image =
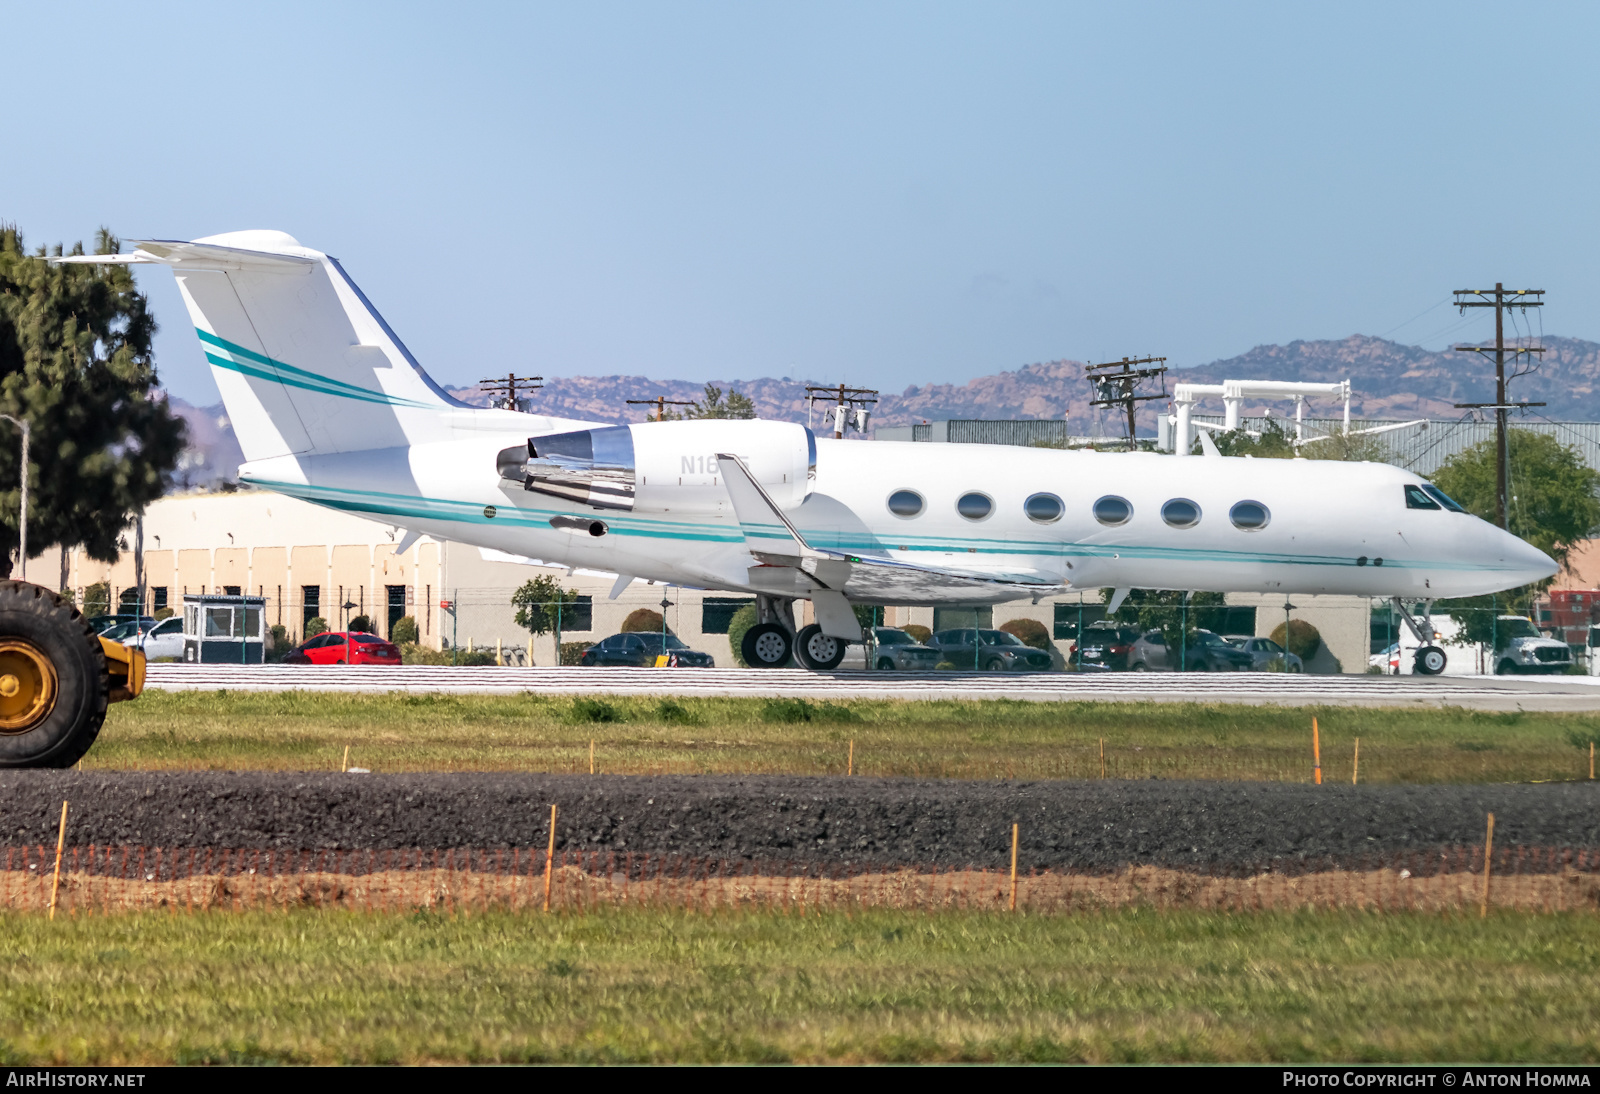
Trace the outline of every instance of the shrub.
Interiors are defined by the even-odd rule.
[[[624,720],[621,712],[612,704],[604,700],[584,698],[577,698],[573,703],[571,710],[571,720],[581,723],[616,723]]]
[[[417,642],[419,635],[417,624],[414,618],[410,616],[402,616],[391,629],[390,640],[397,645]]]
[[[1322,645],[1319,631],[1311,624],[1302,620],[1291,620],[1286,624],[1279,624],[1271,633],[1270,638],[1280,646],[1284,647],[1303,660],[1308,661],[1315,655]],[[1287,641],[1285,636],[1287,626]]]
[[[1026,645],[1039,650],[1048,652],[1051,648],[1049,632],[1043,624],[1033,619],[1018,618],[1003,624],[999,629],[1016,637]]]
[[[270,638],[269,647],[275,652],[284,652],[289,645],[286,627],[280,624],[275,624],[269,629]]]
[[[363,614],[350,619],[348,629],[353,632],[364,633],[375,633],[371,618]]]
[[[565,666],[574,666],[579,665],[583,654],[593,644],[583,641],[565,642],[560,645],[559,664]]]
[[[327,619],[317,616],[306,622],[304,629],[304,636],[307,638],[314,637],[330,630]]]
[[[846,705],[823,702],[814,704],[802,699],[778,699],[765,702],[762,713],[763,720],[769,723],[787,724],[817,722],[860,722],[859,716]]]
[[[663,628],[663,619],[661,613],[652,609],[642,608],[633,611],[626,617],[620,629],[623,632],[650,632],[661,633]]]
[[[461,666],[483,666],[496,664],[493,651],[480,651],[476,652],[468,650],[453,651],[449,649],[437,650],[415,643],[400,645],[402,664],[445,666],[455,664]]]
[[[667,699],[661,701],[658,705],[656,714],[659,720],[667,724],[686,725],[699,725],[699,718],[689,709],[676,700]]]
[[[907,624],[899,628],[909,635],[913,637],[917,642],[925,644],[931,639],[932,633],[929,628],[916,624]]]
[[[958,671],[958,666],[951,661],[946,660],[938,662],[935,667],[935,671]]]
[[[170,607],[164,607],[155,611],[153,616],[157,621],[161,621],[171,617],[176,614],[175,610]]]

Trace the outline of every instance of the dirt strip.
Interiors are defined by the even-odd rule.
[[[71,800],[68,845],[300,849],[545,848],[551,803],[559,806],[556,849],[567,852],[668,853],[708,859],[805,862],[875,867],[998,867],[1009,862],[1011,824],[1020,824],[1019,863],[1023,871],[1067,868],[1102,872],[1131,864],[1229,871],[1319,869],[1318,859],[1473,845],[1482,842],[1486,812],[1496,812],[1496,844],[1547,847],[1600,847],[1600,787],[1592,783],[1525,785],[1322,786],[1264,783],[1131,781],[1029,782],[809,777],[133,772],[0,772],[0,845],[54,845],[62,799]]]

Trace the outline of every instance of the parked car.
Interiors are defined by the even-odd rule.
[[[894,627],[875,627],[872,634],[875,640],[874,655],[874,667],[881,671],[903,670],[901,671],[932,670],[942,658],[940,650],[919,642],[909,633]]]
[[[109,629],[118,625],[135,622],[143,622],[149,624],[153,624],[157,621],[151,616],[134,613],[124,613],[120,614],[102,614],[91,617],[87,620],[87,625],[96,635],[103,634]]]
[[[1241,635],[1222,636],[1227,643],[1251,655],[1252,663],[1249,667],[1256,671],[1285,671],[1298,674],[1304,670],[1303,660],[1297,655],[1289,653],[1270,638]]]
[[[947,630],[933,635],[929,644],[939,652],[939,662],[950,662],[960,669],[978,668],[987,671],[1046,671],[1052,667],[1048,653],[1029,647],[1014,635],[1001,630],[964,628]]]
[[[1140,634],[1134,627],[1112,621],[1097,621],[1084,628],[1081,638],[1070,647],[1068,662],[1081,670],[1126,670],[1130,667],[1129,656]]]
[[[1132,671],[1179,671],[1181,666],[1184,671],[1245,671],[1253,665],[1253,656],[1232,646],[1212,631],[1201,629],[1195,631],[1186,650],[1180,654],[1168,648],[1163,631],[1156,629],[1145,632],[1138,640],[1130,656]]]
[[[144,629],[140,633],[120,640],[127,646],[137,646],[143,649],[147,659],[152,661],[167,658],[181,659],[183,655],[183,616],[172,616]]]
[[[399,647],[375,635],[361,632],[326,632],[302,643],[284,656],[283,664],[370,664],[397,665],[401,663]]]
[[[112,624],[99,632],[100,636],[110,641],[126,644],[129,639],[135,639],[148,632],[156,625],[156,621],[148,618],[134,619]]]
[[[669,667],[716,667],[712,655],[693,650],[674,635],[657,632],[629,632],[612,635],[584,651],[578,664],[585,666],[613,666],[654,667],[660,655],[667,655]]]

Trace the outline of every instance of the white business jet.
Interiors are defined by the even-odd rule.
[[[61,262],[162,264],[172,267],[245,456],[241,481],[406,529],[399,551],[424,534],[539,560],[618,574],[614,597],[634,579],[755,594],[760,615],[740,651],[750,664],[832,668],[862,635],[852,604],[980,604],[1046,597],[1071,589],[1112,589],[1112,612],[1131,588],[1368,595],[1421,602],[1419,670],[1444,669],[1426,614],[1433,599],[1489,593],[1544,579],[1558,568],[1543,552],[1475,517],[1416,475],[1382,464],[1221,457],[1206,438],[1204,457],[820,439],[801,424],[761,420],[694,420],[616,426],[462,404],[434,383],[336,260],[276,231],[243,231],[191,241],[140,241],[130,255],[65,257]],[[816,622],[796,632],[793,603],[811,600]]]

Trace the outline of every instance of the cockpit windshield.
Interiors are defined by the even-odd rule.
[[[1465,508],[1448,496],[1438,488],[1430,484],[1423,484],[1422,489],[1432,498],[1437,501],[1447,510],[1460,513],[1466,512]]]

